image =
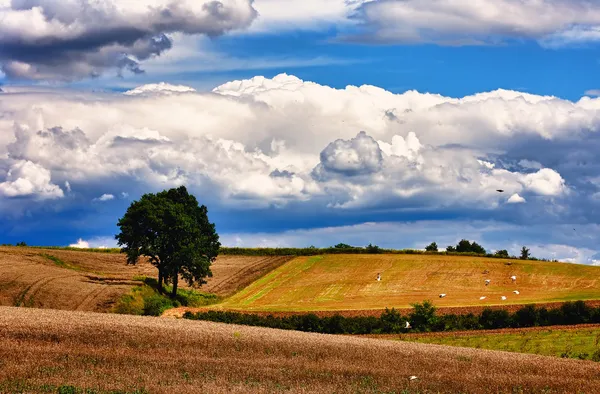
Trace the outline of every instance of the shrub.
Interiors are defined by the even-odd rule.
[[[429,252],[436,252],[438,251],[438,247],[436,242],[432,242],[430,245],[426,246],[425,250]]]
[[[502,309],[498,310],[493,310],[490,308],[485,308],[482,312],[479,320],[482,327],[486,329],[492,329],[505,328],[510,327],[511,320],[510,315],[508,311]]]
[[[417,303],[411,305],[415,309],[409,314],[409,319],[414,329],[420,331],[430,331],[435,328],[439,322],[439,320],[436,315],[436,308],[431,301],[427,300],[421,304]]]
[[[177,305],[171,300],[165,296],[158,294],[154,294],[144,298],[143,314],[150,316],[159,316],[166,310]]]

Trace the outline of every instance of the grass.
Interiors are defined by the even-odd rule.
[[[79,312],[0,307],[0,392],[43,392],[37,388],[70,387],[64,390],[94,390],[101,393],[120,392],[180,393],[187,392],[217,393],[228,392],[251,393],[284,391],[292,393],[484,393],[593,393],[600,392],[598,363],[501,352],[484,352],[474,349],[328,335],[324,335],[182,320]],[[417,381],[409,382],[411,374],[420,377]]]
[[[113,308],[113,312],[120,314],[141,315],[159,316],[166,310],[172,308],[181,306],[198,307],[213,304],[220,300],[216,295],[203,293],[192,289],[178,289],[178,293],[175,299],[170,298],[171,286],[163,286],[163,293],[158,292],[158,284],[156,279],[145,277],[142,285],[133,287],[129,293],[122,295]]]
[[[41,256],[48,260],[52,261],[58,267],[76,271],[86,271],[81,268],[65,262],[59,258],[55,256],[48,254],[43,253],[45,254],[41,254]]]
[[[596,361],[600,362],[600,327],[590,328],[568,329],[554,328],[531,330],[517,330],[513,333],[508,332],[496,333],[468,333],[418,336],[402,335],[401,339],[421,343],[426,343],[494,350],[499,350],[513,352],[537,354],[542,355]]]
[[[600,275],[600,267],[536,261],[512,260],[510,265],[501,260],[477,257],[434,255],[381,254],[377,255],[329,255],[295,258],[264,276],[219,305],[223,309],[272,312],[299,311],[369,310],[389,308],[408,308],[412,303],[432,298],[437,307],[511,305],[559,301],[600,299],[600,287],[597,279]],[[378,272],[382,275],[382,282],[375,281]],[[515,285],[509,278],[513,275],[518,277]],[[484,279],[492,279],[489,286],[484,285]],[[447,293],[446,298],[438,298],[439,293]],[[520,290],[520,295],[513,294],[513,290]],[[509,298],[505,301],[500,301],[503,295]],[[486,296],[486,300],[480,301],[480,296]]]

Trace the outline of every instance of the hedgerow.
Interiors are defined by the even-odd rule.
[[[413,311],[405,317],[394,308],[385,310],[380,317],[345,317],[338,314],[326,317],[320,317],[315,314],[307,314],[277,317],[226,311],[211,311],[194,313],[186,312],[183,317],[189,319],[244,325],[330,334],[392,334],[410,332],[434,332],[462,330],[471,330],[532,327],[556,325],[571,325],[591,323],[600,323],[600,307],[590,307],[582,301],[566,302],[560,308],[552,309],[530,305],[521,308],[513,313],[500,309],[485,308],[480,314],[471,314],[459,315],[453,314],[437,315],[436,309],[430,301],[426,301],[421,304],[413,304]],[[406,329],[406,322],[410,323],[411,327]]]

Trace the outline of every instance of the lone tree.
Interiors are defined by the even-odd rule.
[[[527,260],[530,256],[530,250],[524,246],[523,246],[521,250],[521,252],[520,259]]]
[[[429,252],[436,252],[438,251],[438,247],[436,242],[432,242],[430,245],[426,246],[425,250]]]
[[[204,205],[200,206],[194,196],[189,194],[184,185],[155,194],[144,194],[140,200],[132,203],[118,223],[121,232],[115,236],[121,249],[127,256],[127,263],[134,265],[138,262],[140,256],[146,256],[158,270],[158,290],[163,292],[163,283],[173,283],[172,297],[176,296],[180,274],[190,286],[206,284],[205,277],[212,277],[210,266],[217,256],[220,246],[219,237],[215,230],[215,226],[208,220],[207,209]]]

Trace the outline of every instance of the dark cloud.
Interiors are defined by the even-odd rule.
[[[134,73],[143,73],[140,62],[161,54],[172,47],[172,40],[166,35],[171,33],[198,34],[216,37],[230,30],[248,27],[257,14],[249,0],[229,0],[204,2],[188,0],[142,0],[125,4],[112,0],[100,3],[90,0],[73,0],[62,2],[46,0],[13,0],[9,9],[0,10],[3,14],[3,24],[0,28],[0,62],[3,72],[10,78],[71,80],[98,76],[108,69],[127,70]],[[19,24],[28,20],[33,22],[19,26]]]

